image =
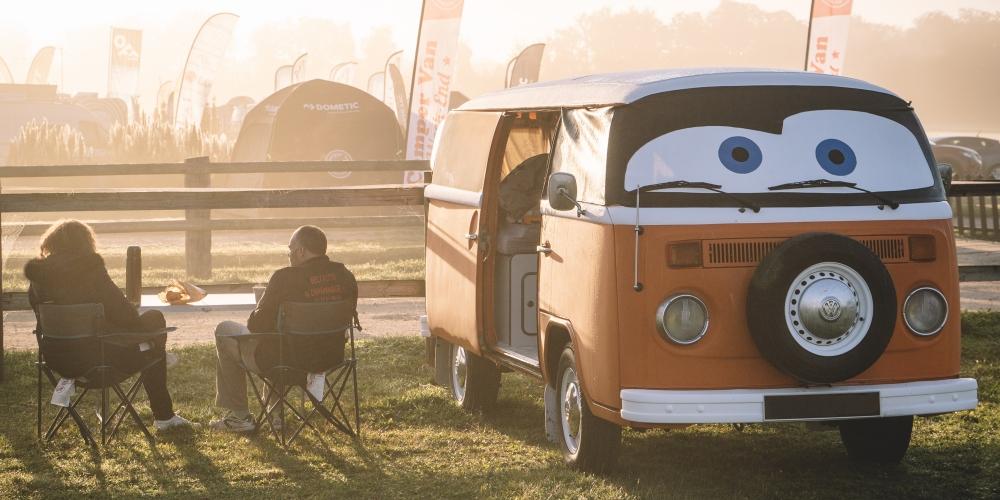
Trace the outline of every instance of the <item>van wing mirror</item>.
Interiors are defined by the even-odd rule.
[[[578,218],[586,212],[577,200],[577,187],[575,178],[572,174],[564,172],[557,172],[550,175],[547,186],[547,199],[550,205],[553,209],[561,211],[569,210],[576,208]]]

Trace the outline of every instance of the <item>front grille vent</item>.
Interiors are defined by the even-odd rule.
[[[755,266],[769,253],[786,239],[779,238],[768,238],[764,239],[728,240],[709,240],[703,242],[703,254],[705,258],[705,267],[738,267]],[[862,237],[857,239],[886,263],[905,262],[909,260],[905,237]]]

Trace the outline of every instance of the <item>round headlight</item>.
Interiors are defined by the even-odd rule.
[[[907,297],[903,306],[903,316],[908,328],[917,335],[928,336],[938,333],[943,327],[947,318],[948,308],[946,299],[939,290],[929,287],[922,287],[911,292]]]
[[[658,307],[656,320],[658,328],[670,340],[679,344],[690,344],[696,342],[706,333],[708,325],[708,317],[707,308],[701,300],[692,295],[678,295],[668,299]]]

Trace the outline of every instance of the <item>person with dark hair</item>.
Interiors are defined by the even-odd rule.
[[[228,411],[225,416],[210,423],[214,429],[238,433],[255,431],[254,419],[248,410],[246,375],[240,363],[257,372],[263,372],[277,364],[279,346],[277,341],[255,341],[251,352],[241,353],[235,336],[277,331],[279,307],[285,302],[316,302],[350,300],[356,310],[358,292],[357,283],[353,274],[341,263],[331,261],[327,255],[327,239],[322,230],[314,226],[302,226],[294,231],[288,243],[288,255],[290,266],[282,268],[273,273],[255,309],[250,315],[245,325],[234,321],[224,321],[217,326],[215,333],[217,356],[216,384],[217,388],[216,405]],[[316,345],[317,355],[336,346]]]
[[[40,256],[25,264],[24,273],[30,283],[28,291],[29,301],[37,317],[40,304],[49,303],[64,305],[95,303],[102,304],[107,328],[110,332],[154,332],[165,328],[164,316],[158,311],[147,311],[140,315],[109,276],[102,257],[98,254],[95,234],[87,224],[76,220],[61,220],[50,226],[40,238]],[[177,427],[191,427],[192,423],[174,412],[172,401],[166,385],[166,362],[165,341],[144,345],[149,349],[144,350],[138,345],[107,344],[105,354],[111,364],[126,372],[132,372],[159,357],[160,361],[144,372],[143,385],[147,393],[154,418],[154,427],[159,431]],[[94,361],[83,358],[97,354],[57,350],[45,344],[44,339],[40,348],[45,358],[51,360],[65,360],[63,366],[86,365]]]

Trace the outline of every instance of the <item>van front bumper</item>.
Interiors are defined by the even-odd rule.
[[[806,421],[938,414],[973,409],[978,405],[977,380],[970,378],[953,379],[887,384],[802,388],[709,390],[672,390],[624,389],[620,391],[622,402],[621,417],[628,422],[659,424],[729,423],[755,423],[771,421]]]

